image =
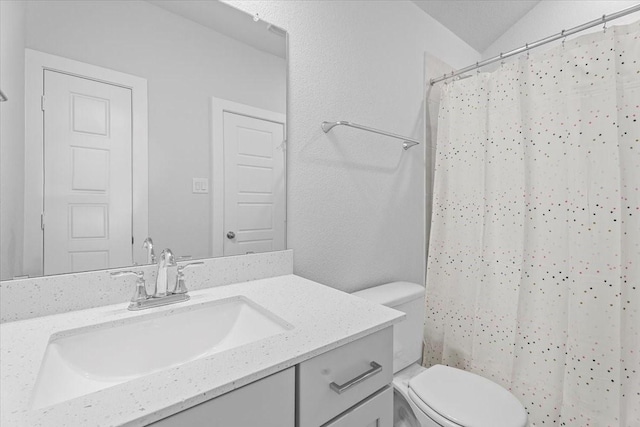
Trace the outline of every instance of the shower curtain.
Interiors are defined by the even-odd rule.
[[[530,426],[640,427],[640,108],[640,23],[614,27],[569,41],[543,53],[531,53],[490,73],[482,73],[444,85],[439,113],[432,224],[428,256],[424,365],[445,364],[480,374],[510,389],[528,410]]]

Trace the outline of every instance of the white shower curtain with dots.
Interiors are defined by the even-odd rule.
[[[530,426],[640,427],[640,121],[640,22],[582,36],[541,53],[533,53],[502,65],[493,73],[483,73],[445,85],[440,103],[432,223],[428,260],[424,365],[441,363],[474,372],[491,379],[509,389],[528,410]]]

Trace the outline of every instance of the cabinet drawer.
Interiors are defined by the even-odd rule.
[[[301,363],[297,368],[298,394],[298,427],[317,427],[330,420],[391,382],[393,377],[392,362],[392,327],[380,331]]]
[[[393,427],[393,388],[389,386],[368,399],[352,408],[327,424],[322,427]]]

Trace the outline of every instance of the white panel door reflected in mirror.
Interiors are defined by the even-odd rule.
[[[44,253],[44,274],[52,274],[110,268],[128,264],[132,258],[132,197],[131,150],[132,136],[131,89],[53,71],[44,70],[44,110],[44,217],[43,221]]]
[[[223,153],[214,153],[214,168],[225,170],[223,178],[215,181],[224,183],[214,187],[214,217],[222,216],[224,239],[216,233],[213,237],[214,244],[225,256],[285,249],[286,234],[285,175],[286,144],[284,138],[285,116],[279,113],[256,108],[227,100],[212,98],[212,128],[221,130],[213,133],[213,146],[222,148]]]

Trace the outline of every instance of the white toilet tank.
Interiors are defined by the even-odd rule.
[[[393,368],[394,374],[422,358],[423,326],[425,310],[425,291],[424,287],[414,283],[406,282],[394,282],[359,291],[352,294],[406,313],[406,318],[393,326],[393,343],[394,349]]]

